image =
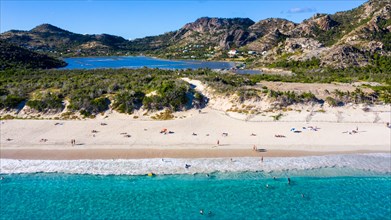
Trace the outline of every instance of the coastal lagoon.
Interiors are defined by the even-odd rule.
[[[171,69],[195,69],[206,68],[216,70],[229,70],[236,73],[241,74],[261,74],[262,72],[258,70],[244,69],[240,69],[230,70],[235,66],[235,62],[211,61],[185,60],[168,60],[155,58],[151,57],[141,56],[119,56],[115,57],[114,56],[110,57],[88,57],[70,58],[66,58],[63,60],[69,64],[65,67],[60,69],[89,69],[112,68],[129,68],[134,69],[146,67],[148,68]]]
[[[149,57],[141,56],[120,56],[116,57],[100,57],[66,58],[63,60],[69,64],[62,69],[87,69],[110,68],[141,68],[146,67],[150,68],[173,69],[196,69],[200,68],[219,69],[230,69],[236,65],[232,62],[205,61],[189,60],[168,60]]]

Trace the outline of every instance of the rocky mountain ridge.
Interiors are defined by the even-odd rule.
[[[242,53],[237,55],[238,57],[251,50],[251,56],[244,55],[244,59],[251,57],[253,67],[266,66],[275,62],[305,61],[313,59],[321,60],[320,67],[344,68],[352,66],[362,67],[370,65],[376,55],[391,57],[391,3],[387,0],[370,0],[357,8],[347,11],[330,14],[317,14],[299,24],[284,19],[270,18],[255,22],[248,18],[216,18],[202,17],[193,22],[186,24],[178,30],[159,35],[128,41],[120,37],[105,34],[99,35],[86,35],[76,34],[48,24],[41,25],[29,31],[9,31],[1,34],[0,38],[27,48],[40,51],[53,51],[65,54],[70,53],[70,56],[86,55],[129,54],[143,53],[167,58],[220,59],[227,57],[228,50],[237,49]]]

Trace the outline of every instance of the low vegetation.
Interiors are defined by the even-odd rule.
[[[53,111],[58,112],[64,109],[64,103],[68,102],[69,118],[73,117],[73,113],[79,112],[83,117],[90,117],[105,111],[111,107],[120,112],[130,114],[136,110],[142,108],[149,111],[168,110],[172,112],[184,110],[190,107],[203,107],[208,100],[200,93],[195,92],[188,83],[179,78],[186,77],[200,80],[222,95],[228,95],[236,94],[241,102],[248,100],[259,100],[266,98],[278,103],[281,108],[297,103],[327,103],[334,106],[349,102],[354,103],[391,103],[390,73],[376,73],[360,71],[355,74],[349,75],[351,69],[344,72],[304,73],[293,76],[261,75],[242,75],[226,73],[220,73],[205,69],[195,70],[167,70],[143,68],[141,69],[115,69],[79,70],[40,70],[12,69],[0,71],[0,109],[15,109],[25,104],[36,111],[41,112]],[[371,87],[375,92],[368,94],[359,89],[352,92],[344,92],[338,91],[330,92],[330,97],[325,100],[320,100],[311,93],[301,93],[274,91],[265,87],[255,89],[254,85],[262,80],[289,82],[350,82],[361,81],[363,78],[371,81],[384,82],[383,86]]]

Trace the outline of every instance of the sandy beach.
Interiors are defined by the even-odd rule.
[[[1,121],[0,133],[1,137],[1,158],[24,159],[88,159],[137,158],[196,158],[229,157],[286,156],[304,156],[343,153],[370,152],[391,152],[391,130],[384,123],[320,122],[291,121],[277,122],[269,122],[247,121],[232,117],[223,112],[206,108],[200,113],[193,111],[186,112],[186,117],[165,121],[139,120],[113,114],[108,117],[99,117],[95,119],[70,121],[60,120],[7,120]],[[76,141],[75,145],[70,144],[72,139]],[[258,151],[253,151],[254,145]]]

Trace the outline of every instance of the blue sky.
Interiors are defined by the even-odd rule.
[[[256,22],[262,19],[273,17],[285,18],[295,22],[300,22],[316,13],[333,13],[354,8],[366,2],[362,0],[309,0],[305,1],[293,0],[280,1],[254,0],[249,1],[233,0],[228,1],[220,0],[178,0],[170,1],[146,0],[142,1],[126,0],[109,1],[105,0],[70,0],[66,1],[48,0],[38,1],[0,0],[0,33],[11,29],[28,30],[42,23],[49,23],[72,32],[85,34],[96,34],[105,33],[122,36],[127,39],[131,39],[159,34],[179,29],[185,24],[203,16],[228,18],[237,17],[248,17]]]

